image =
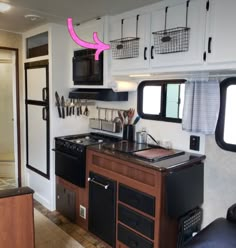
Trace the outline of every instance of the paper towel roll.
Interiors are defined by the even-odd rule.
[[[130,81],[119,81],[115,80],[117,81],[113,81],[111,87],[112,85],[112,90],[115,92],[133,91],[136,91],[137,89],[138,84],[136,82]]]

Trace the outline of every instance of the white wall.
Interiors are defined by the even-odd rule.
[[[227,209],[234,203],[236,202],[236,185],[235,181],[236,177],[236,156],[235,152],[229,152],[221,149],[216,143],[214,134],[206,137],[206,151],[205,174],[205,178],[204,203],[203,207],[204,211],[204,215],[203,226],[205,226],[213,220],[219,217],[225,217]]]

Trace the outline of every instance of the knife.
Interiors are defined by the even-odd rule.
[[[64,106],[65,108],[65,100],[63,95],[61,98],[62,115],[62,118],[65,118],[65,111]]]
[[[59,117],[61,118],[62,117],[61,113],[60,104],[60,98],[56,90],[55,95],[56,100],[56,104],[58,111]]]
[[[75,99],[72,99],[73,104],[72,109],[72,115],[75,115]]]

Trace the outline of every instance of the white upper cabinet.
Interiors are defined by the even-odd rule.
[[[189,1],[182,1],[174,5],[166,6],[151,13],[151,51],[152,49],[151,58],[151,68],[171,66],[183,66],[181,65],[189,66],[203,63],[203,56],[205,36],[205,31],[206,9],[205,1],[199,0],[193,0]],[[169,40],[165,41],[165,37],[169,37]],[[185,29],[187,26],[189,30]]]
[[[208,24],[207,26],[206,49],[206,61],[208,65],[214,65],[217,69],[217,63],[221,67],[227,69],[230,62],[232,67],[236,69],[235,64],[236,66],[236,31],[235,33],[236,17],[235,13],[236,7],[236,0],[210,0],[209,3]]]
[[[134,69],[147,69],[149,66],[148,46],[150,29],[150,18],[148,14],[131,13],[133,14],[121,16],[117,16],[112,19],[110,27],[110,44],[112,48],[112,71],[126,71]],[[134,39],[137,37],[138,39]]]
[[[92,20],[85,23],[78,25],[74,28],[76,33],[80,39],[81,39],[87,42],[94,43],[93,37],[93,33],[97,31],[98,37],[101,41],[104,41],[104,20],[103,18],[99,18],[99,19]],[[85,48],[81,47],[71,39],[73,50],[83,49]]]
[[[118,72],[125,72],[129,70],[131,72],[150,72],[169,71],[173,70],[173,66],[177,70],[183,70],[183,66],[188,67],[203,64],[203,55],[205,47],[205,37],[206,17],[207,13],[205,0],[193,0],[189,1],[183,0],[168,0],[150,6],[144,9],[138,11],[143,14],[133,11],[128,14],[114,17],[110,27],[110,40],[120,39],[121,37],[136,37],[136,15],[139,15],[138,25],[139,49],[139,56],[132,58],[117,59],[112,56],[112,73],[115,74]],[[159,50],[160,46],[156,45],[158,40],[162,40],[159,35],[159,31],[165,31],[177,31],[167,35],[172,39],[161,44],[161,49]],[[181,46],[182,46],[186,39],[182,34],[186,34],[186,23],[189,30],[189,39],[187,39],[187,49],[182,50]],[[124,17],[123,28],[123,36],[121,34],[121,21]],[[180,31],[172,30],[181,27]],[[158,32],[158,35],[153,35],[153,33]],[[162,49],[164,45],[164,53]],[[154,36],[156,40],[154,41]]]

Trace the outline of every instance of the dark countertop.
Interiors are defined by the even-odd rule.
[[[180,155],[173,157],[161,160],[156,162],[152,162],[138,157],[129,153],[122,152],[110,149],[109,149],[103,144],[98,144],[100,145],[96,145],[88,146],[87,149],[91,150],[107,155],[112,156],[118,159],[137,164],[138,165],[153,169],[160,171],[171,171],[181,169],[184,167],[190,165],[188,164],[198,163],[204,160],[207,156],[203,155],[194,154],[186,152],[182,155]]]
[[[8,189],[0,190],[0,198],[4,198],[9,197],[18,196],[28,194],[33,194],[34,192],[31,188],[27,187],[22,187],[18,188]]]

